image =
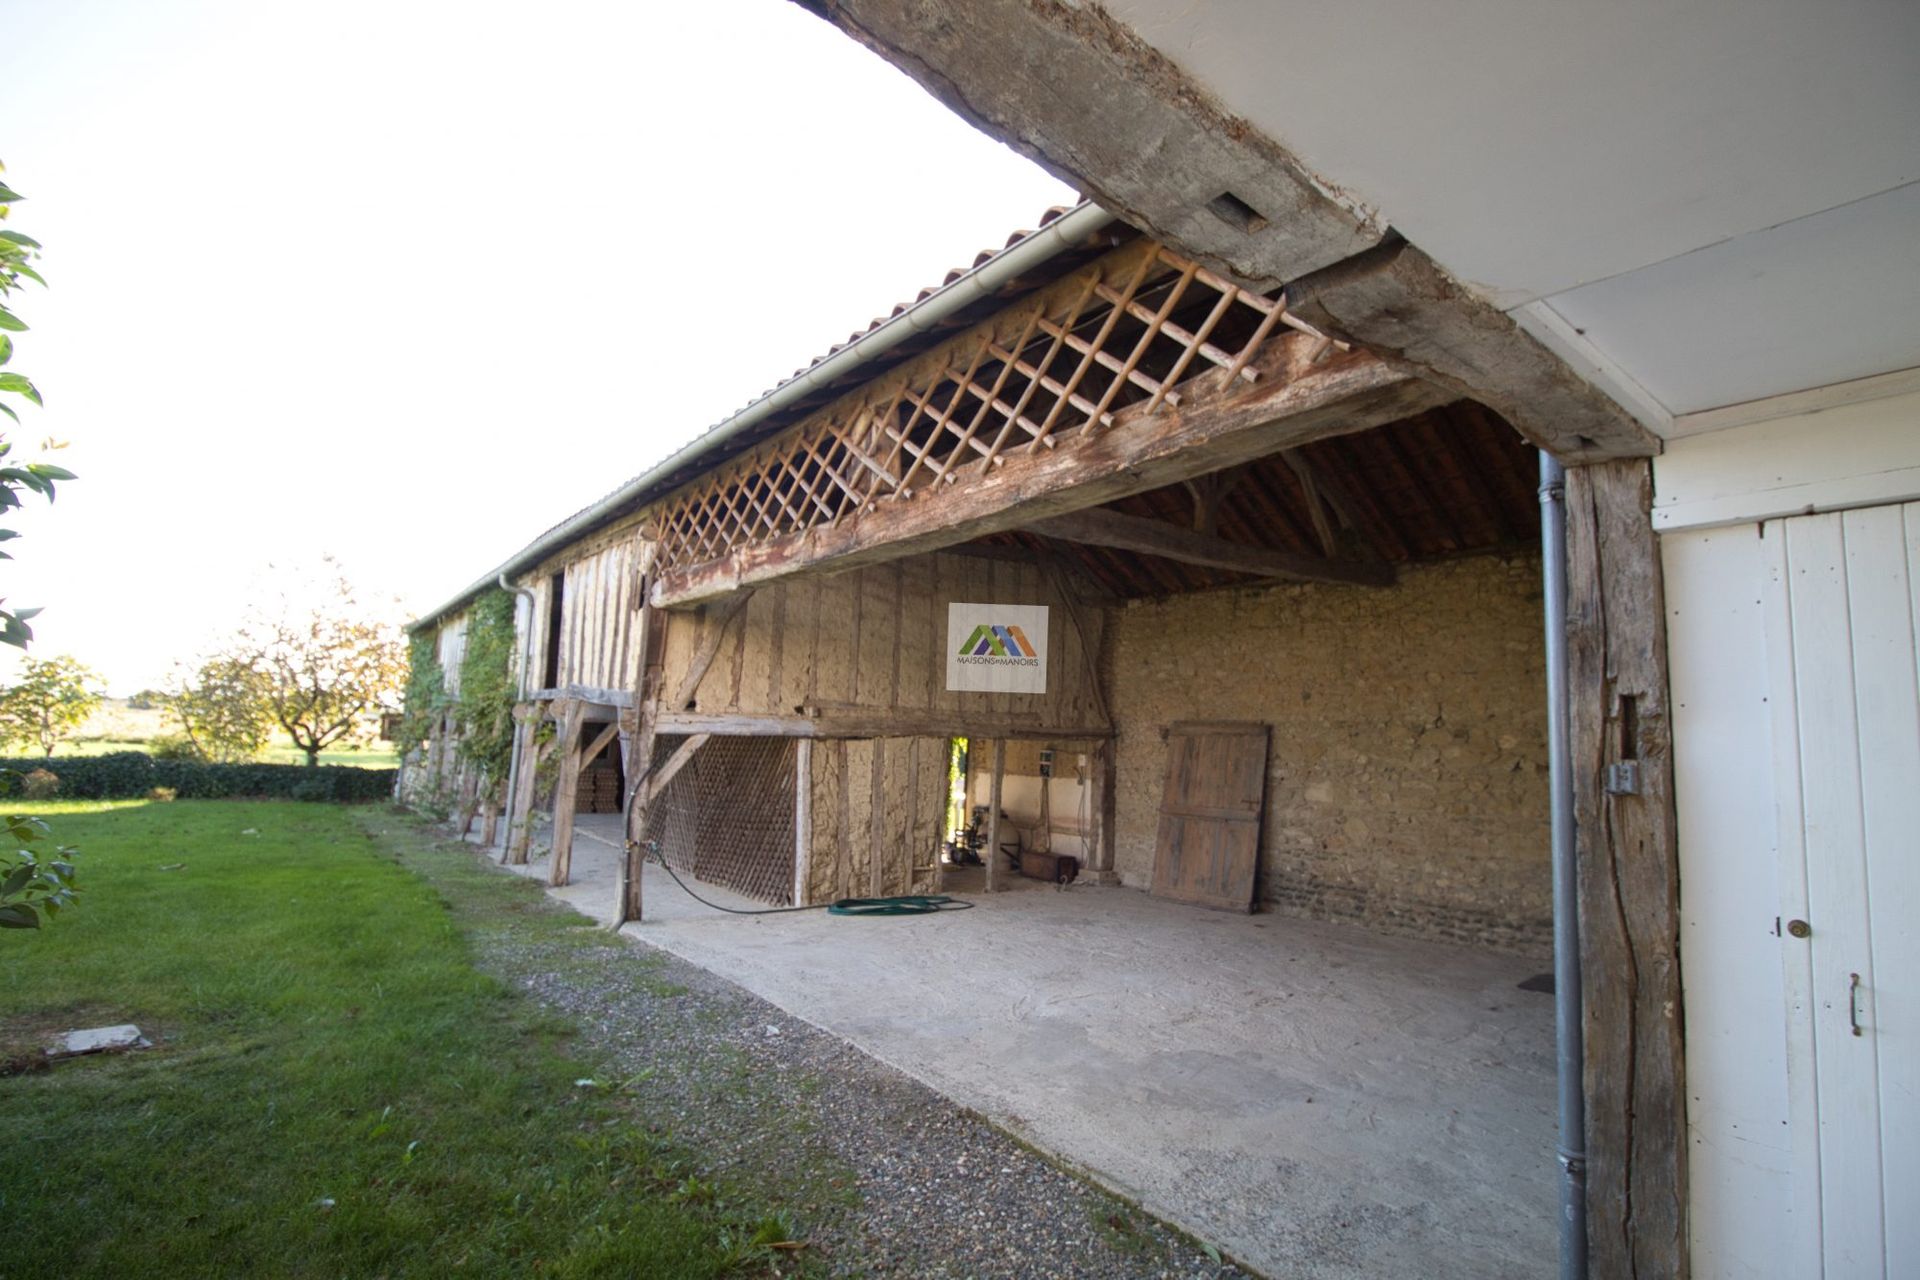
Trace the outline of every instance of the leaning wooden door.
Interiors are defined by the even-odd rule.
[[[1796,1273],[1840,1279],[1920,1276],[1920,932],[1920,680],[1917,676],[1915,632],[1920,603],[1920,503],[1770,521],[1761,532],[1770,545],[1765,604],[1770,694],[1774,711],[1791,1117],[1794,1142]]]
[[[1175,723],[1167,735],[1167,770],[1159,817],[1152,890],[1155,895],[1215,908],[1252,911],[1268,756],[1268,728],[1261,723]]]

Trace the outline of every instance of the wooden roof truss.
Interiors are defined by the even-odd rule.
[[[662,502],[653,522],[660,546],[655,567],[663,573],[716,560],[750,544],[836,524],[852,514],[965,485],[1016,457],[1110,428],[1123,408],[1148,413],[1181,406],[1184,392],[1206,376],[1222,385],[1255,384],[1264,374],[1254,358],[1280,325],[1311,335],[1316,359],[1336,344],[1286,312],[1276,299],[1247,290],[1152,241],[1137,240],[1073,272],[1030,297],[829,404],[786,431],[708,473]]]

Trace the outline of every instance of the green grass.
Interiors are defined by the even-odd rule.
[[[567,1054],[571,1025],[476,970],[455,915],[428,882],[408,871],[343,808],[289,803],[206,802],[36,805],[62,841],[81,846],[82,904],[39,933],[0,933],[0,1059],[30,1064],[43,1037],[58,1029],[134,1021],[157,1043],[152,1050],[76,1061],[0,1078],[0,1273],[10,1277],[141,1275],[696,1277],[766,1272],[784,1220],[737,1189],[711,1194],[696,1161],[634,1121],[617,1089],[575,1087],[596,1068]],[[536,939],[579,928],[578,918],[536,906],[537,891],[483,872],[460,852],[442,850],[488,882],[476,889]]]

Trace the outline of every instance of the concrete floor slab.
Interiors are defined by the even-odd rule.
[[[1550,1272],[1556,1247],[1552,999],[1516,989],[1538,962],[1272,915],[1234,916],[1161,901],[1136,890],[1015,882],[1019,890],[972,898],[977,909],[924,918],[846,919],[819,913],[729,917],[693,902],[655,866],[646,870],[644,921],[626,931],[714,971],[919,1079],[1273,1277],[1532,1277]],[[611,919],[619,818],[594,816],[577,827],[573,884],[554,893],[591,917]],[[714,902],[758,906],[727,891],[698,886]]]

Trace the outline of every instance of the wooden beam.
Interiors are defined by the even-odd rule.
[[[1279,455],[1294,474],[1302,489],[1307,509],[1315,534],[1327,556],[1332,558],[1339,551],[1334,524],[1329,511],[1330,504],[1322,493],[1317,473],[1295,449]]]
[[[709,733],[721,736],[771,736],[821,740],[919,736],[1033,739],[1069,738],[1101,740],[1112,737],[1116,731],[1109,725],[1078,725],[1044,721],[1036,717],[964,710],[910,712],[852,709],[812,715],[704,713],[662,713],[656,731],[667,734]]]
[[[1448,276],[1415,247],[1393,241],[1379,216],[1329,198],[1327,185],[1277,138],[1221,107],[1217,96],[1127,24],[1095,5],[999,0],[929,6],[924,0],[804,0],[809,7],[879,53],[977,127],[1073,180],[1105,207],[1182,252],[1241,281],[1279,286],[1371,252],[1373,273],[1339,272],[1319,290],[1287,291],[1292,316],[1330,335],[1365,344],[1493,406],[1534,443],[1569,462],[1658,453],[1660,441],[1480,294]]]
[[[812,769],[813,741],[804,739],[795,744],[796,758],[795,784],[795,872],[793,906],[809,905],[809,883],[813,830],[812,799]]]
[[[1387,587],[1396,580],[1392,567],[1384,563],[1337,561],[1237,543],[1201,534],[1166,523],[1101,509],[1081,511],[1048,519],[1030,526],[1033,532],[1073,542],[1130,551],[1209,568],[1298,581]]]
[[[555,688],[540,690],[531,695],[531,700],[550,701],[562,699],[573,699],[588,704],[588,714],[604,713],[603,709],[620,709],[634,706],[634,696],[630,691],[592,686],[567,685]]]
[[[1194,507],[1192,526],[1194,532],[1209,535],[1217,534],[1220,509],[1225,500],[1246,476],[1250,463],[1182,481],[1192,499]]]
[[[987,893],[997,890],[1000,820],[1003,796],[1005,756],[1005,740],[996,737],[993,741],[989,812],[987,828],[984,886]]]
[[[1078,640],[1089,688],[1101,721],[1111,727],[1113,722],[1108,701],[1102,686],[1097,652],[1093,646],[1091,629],[1086,626],[1075,590],[1067,576],[1056,561],[1047,564],[1047,573],[1061,601],[1069,622]]]
[[[716,657],[726,634],[734,620],[743,614],[752,592],[748,591],[724,601],[711,615],[709,627],[690,663],[682,684],[670,704],[674,711],[686,711],[693,703],[700,684]]]
[[[1586,1132],[1590,1272],[1596,1277],[1686,1276],[1688,1258],[1685,1089],[1679,960],[1679,889],[1661,560],[1650,518],[1651,467],[1641,459],[1569,468],[1567,475],[1569,586],[1569,707],[1577,842],[1585,1048]],[[1637,779],[1620,778],[1622,764],[1631,765]]]
[[[552,818],[552,844],[549,871],[549,885],[555,887],[565,886],[570,880],[570,858],[582,752],[579,742],[584,704],[576,700],[565,700],[557,704],[558,729],[555,741],[561,756],[561,765],[556,784]]]
[[[661,611],[645,605],[642,592],[639,617],[634,624],[639,633],[635,661],[637,695],[633,747],[628,760],[626,784],[625,856],[622,865],[619,908],[615,913],[615,929],[629,921],[641,921],[644,904],[644,867],[646,852],[641,843],[646,819],[645,810],[632,793],[640,787],[651,767],[661,705],[666,617]],[[643,548],[642,582],[652,565],[652,546]]]
[[[1006,458],[1004,466],[976,471],[963,482],[917,499],[873,504],[835,524],[750,543],[710,562],[665,571],[655,582],[653,604],[681,609],[796,573],[830,572],[932,550],[1181,481],[1328,436],[1357,432],[1418,413],[1454,396],[1359,351],[1315,366],[1305,364],[1306,335],[1290,335],[1268,343],[1260,356],[1261,380],[1250,388],[1221,390],[1223,376],[1190,381],[1188,399],[1179,409],[1146,414],[1129,407],[1107,429],[1074,432],[1054,449],[1033,449]]]
[[[645,791],[642,803],[649,806],[660,796],[674,779],[693,759],[709,740],[711,735],[707,733],[695,733],[680,744],[658,768],[649,773],[644,783]]]
[[[521,748],[515,782],[508,846],[503,860],[510,865],[525,865],[528,860],[539,765],[553,750],[553,742],[539,743],[538,732],[547,715],[548,703],[531,703],[516,707],[514,714],[521,727]]]

